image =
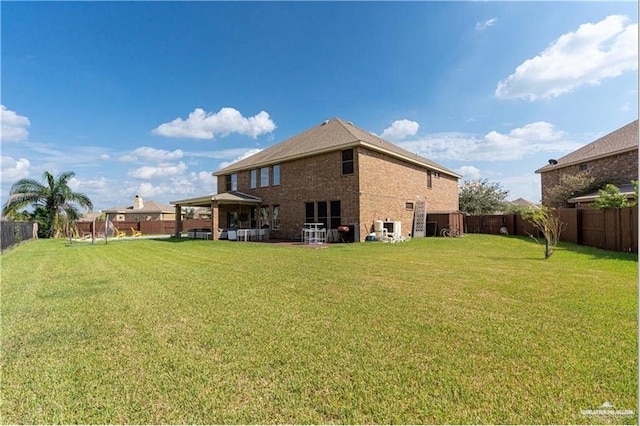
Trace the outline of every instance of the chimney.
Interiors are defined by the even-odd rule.
[[[144,206],[142,198],[138,195],[136,195],[134,200],[133,209],[142,209]]]

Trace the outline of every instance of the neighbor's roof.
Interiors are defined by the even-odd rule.
[[[574,197],[567,200],[570,203],[589,203],[594,201],[600,196],[599,191],[577,197]],[[635,189],[633,184],[623,184],[618,187],[620,193],[624,195],[629,199],[635,196]]]
[[[354,125],[339,118],[333,118],[277,144],[215,172],[215,176],[223,175],[238,171],[245,170],[333,151],[358,146],[362,146],[425,167],[459,178],[461,176],[439,164],[410,152]]]
[[[121,207],[114,207],[104,210],[105,213],[174,213],[175,211],[174,207],[170,205],[166,205],[157,203],[153,201],[144,201],[142,209],[134,209],[133,206]]]
[[[586,162],[590,160],[594,160],[638,149],[639,140],[638,123],[638,119],[610,133],[585,146],[557,160],[559,162],[554,165],[549,164],[537,170],[536,173],[546,172],[561,167],[565,167]]]
[[[529,201],[523,198],[518,198],[510,202],[512,204],[522,206],[526,206],[535,205],[535,203]]]

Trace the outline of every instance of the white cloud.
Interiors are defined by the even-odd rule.
[[[127,154],[120,156],[118,161],[125,162],[132,162],[140,159],[158,162],[177,160],[183,157],[183,152],[179,149],[172,151],[163,150],[145,146],[136,149]]]
[[[494,26],[497,21],[497,17],[495,17],[482,22],[477,22],[475,26],[476,30],[481,31],[493,26]]]
[[[190,113],[187,119],[177,118],[170,122],[161,124],[152,133],[167,137],[183,138],[206,139],[213,139],[217,136],[225,136],[231,133],[236,133],[249,136],[255,139],[259,135],[270,133],[276,129],[276,125],[271,119],[268,113],[263,111],[252,117],[243,117],[241,113],[235,108],[222,108],[218,113],[207,113],[202,108],[197,108]]]
[[[261,151],[262,151],[262,149],[256,148],[255,149],[251,149],[245,152],[234,159],[230,161],[225,161],[221,163],[220,164],[219,168],[221,169],[251,156]]]
[[[0,121],[1,125],[0,130],[0,138],[2,142],[16,142],[26,140],[29,133],[27,129],[30,125],[30,121],[27,117],[19,115],[15,112],[6,108],[4,105],[0,105]]]
[[[202,171],[197,173],[193,172],[189,174],[190,179],[197,182],[202,185],[208,186],[212,187],[211,188],[214,193],[217,187],[217,177],[213,176],[211,172]]]
[[[391,141],[397,141],[405,139],[408,136],[412,136],[416,134],[419,128],[419,124],[417,122],[405,119],[394,121],[391,126],[385,129],[384,130],[381,136],[383,139],[387,139]]]
[[[517,67],[514,73],[498,83],[495,93],[498,98],[522,98],[534,101],[540,98],[552,98],[571,91],[575,88],[585,84],[598,85],[603,79],[617,77],[624,72],[638,69],[638,24],[626,24],[628,17],[619,15],[612,15],[599,22],[582,24],[576,31],[564,34],[537,56],[527,60]]]
[[[68,183],[70,188],[74,191],[85,192],[88,190],[92,190],[107,189],[107,179],[103,177],[92,178],[86,179],[80,179],[74,176]]]
[[[523,198],[534,203],[539,203],[541,195],[541,182],[540,175],[535,173],[529,173],[500,179],[502,186],[509,189],[509,195],[508,200],[512,201],[518,198]]]
[[[217,193],[217,179],[210,174],[212,173],[205,171],[193,172],[183,175],[182,174],[164,179],[157,179],[152,182],[142,182],[129,185],[125,187],[125,194],[137,194],[146,199],[162,203],[168,203],[172,200],[180,199],[207,194]]]
[[[547,122],[540,121],[528,124],[520,128],[516,128],[505,134],[493,130],[482,137],[463,133],[442,133],[429,135],[420,139],[402,142],[397,144],[410,151],[418,153],[428,158],[444,160],[473,161],[506,161],[520,159],[532,154],[540,152],[566,153],[579,148],[581,144],[566,140],[563,132],[555,129],[553,125]]]
[[[166,185],[155,185],[149,182],[142,182],[130,192],[140,195],[143,199],[147,199],[151,200],[153,198],[161,195],[165,195],[168,189]]]
[[[29,175],[31,165],[30,164],[29,160],[25,158],[21,158],[17,160],[11,157],[6,156],[2,156],[0,164],[1,164],[1,173],[3,182],[10,182],[12,183],[20,179],[27,178]]]
[[[481,177],[481,173],[479,169],[473,166],[466,165],[458,168],[455,171],[462,175],[464,180],[471,180],[478,179]]]
[[[183,161],[176,164],[171,164],[163,163],[157,166],[143,166],[133,170],[128,173],[129,176],[139,179],[144,179],[165,178],[171,176],[179,175],[185,172],[188,167]]]

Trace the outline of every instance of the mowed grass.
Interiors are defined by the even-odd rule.
[[[338,245],[317,249],[256,243],[159,240],[116,241],[95,245],[49,240],[34,241],[11,250],[1,258],[2,362],[1,423],[196,423],[201,424],[360,423],[637,423],[638,333],[637,256],[568,245],[559,247],[551,259],[543,260],[543,247],[524,238],[469,235],[456,239],[428,238],[397,244],[369,243]],[[590,416],[581,410],[598,410],[607,401],[617,410],[633,410],[634,416]]]

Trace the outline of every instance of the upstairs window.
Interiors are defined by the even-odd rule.
[[[252,189],[257,187],[257,169],[254,169],[250,171],[250,188],[252,188]]]
[[[352,149],[342,150],[342,175],[354,174],[354,150]]]
[[[432,188],[432,172],[431,170],[427,170],[427,188],[430,189]]]
[[[226,190],[229,191],[237,191],[238,187],[238,176],[236,173],[229,175],[226,176]]]
[[[264,167],[260,169],[260,185],[261,187],[265,187],[269,186],[269,167]]]
[[[273,180],[272,183],[274,185],[280,185],[280,165],[274,165],[272,169]]]

